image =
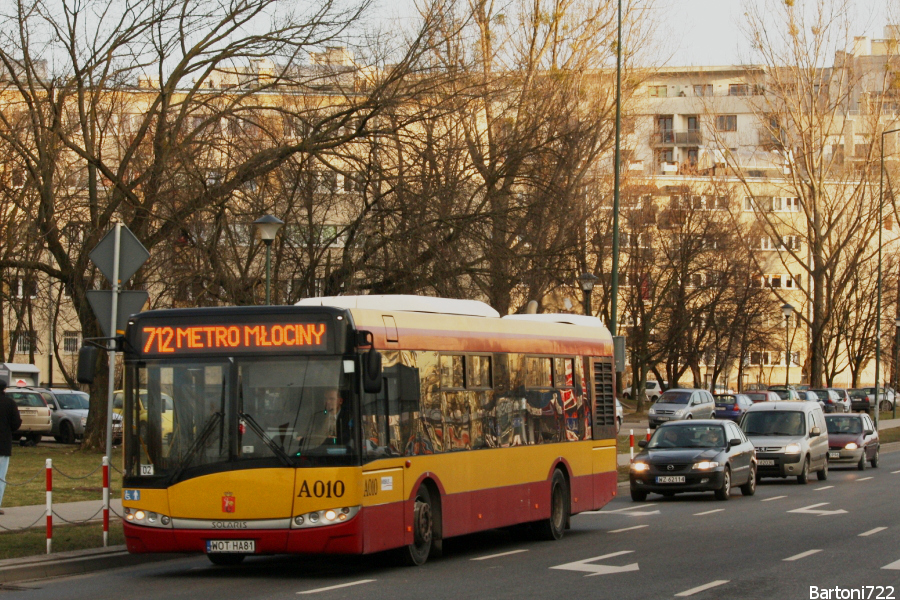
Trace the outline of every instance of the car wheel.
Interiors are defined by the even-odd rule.
[[[689,414],[686,418],[686,420],[690,420],[694,417],[693,416]]]
[[[630,400],[631,397],[629,393],[623,393],[623,398],[627,400]]]
[[[413,543],[408,545],[404,550],[405,561],[411,566],[421,566],[426,562],[431,552],[434,534],[434,525],[432,505],[429,490],[423,484],[417,492],[414,504],[413,529]]]
[[[828,473],[829,465],[827,459],[826,459],[822,468],[822,469],[817,472],[817,477],[819,481],[826,481],[828,477]]]
[[[622,419],[617,417],[616,422],[616,431],[617,435],[621,430],[622,424]]]
[[[726,465],[723,475],[723,484],[720,489],[715,490],[715,499],[722,501],[727,501],[730,495],[731,481],[731,475],[730,468]]]
[[[873,468],[877,468],[878,466],[879,457],[880,451],[880,447],[876,447],[876,450],[874,456],[870,462],[870,463]]]
[[[42,435],[38,433],[30,433],[26,437],[30,445],[35,446],[42,441]]]
[[[756,473],[756,465],[751,464],[750,470],[750,474],[748,480],[745,484],[740,487],[743,496],[754,496],[756,489],[756,485],[758,481]]]
[[[60,434],[61,442],[67,444],[74,444],[76,440],[75,441],[75,436],[74,429],[71,423],[67,421],[63,421],[60,425]]]
[[[569,520],[569,493],[566,479],[560,470],[556,468],[551,481],[550,510],[550,518],[539,523],[539,533],[541,538],[547,540],[558,540],[562,538]]]
[[[886,412],[892,410],[892,406],[890,402],[886,400],[882,400],[879,405],[880,411],[882,412]]]
[[[631,492],[630,492],[632,500],[636,502],[644,502],[648,496],[647,492],[635,490],[636,489],[631,489]]]
[[[244,560],[245,556],[244,554],[220,554],[215,553],[206,555],[212,564],[219,566],[234,566],[239,564]]]
[[[801,473],[797,476],[797,480],[798,484],[804,485],[808,483],[809,476],[810,462],[809,457],[806,457]]]
[[[857,466],[858,470],[863,472],[866,468],[866,458],[865,453],[864,451]]]

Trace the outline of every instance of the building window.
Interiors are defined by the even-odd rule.
[[[732,132],[737,131],[737,115],[716,115],[716,130],[722,132]]]
[[[709,84],[702,84],[700,85],[693,85],[694,96],[707,97],[713,96],[713,85]]]
[[[749,96],[751,87],[747,84],[730,84],[728,96]]]
[[[649,96],[662,98],[667,97],[667,86],[663,85],[652,86],[652,85],[648,87]]]
[[[76,331],[65,331],[63,335],[62,346],[62,352],[65,354],[76,354],[79,350],[81,338],[80,332]]]
[[[36,279],[17,278],[17,288],[16,297],[20,299],[25,298],[26,296],[33,299],[37,297],[37,283]]]
[[[36,332],[32,331],[22,331],[16,341],[16,354],[30,354],[33,350],[37,352],[37,341]]]

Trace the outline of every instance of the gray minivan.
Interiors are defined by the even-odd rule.
[[[670,421],[686,419],[715,419],[715,403],[712,395],[708,390],[684,388],[676,388],[665,391],[649,409],[648,418],[650,428],[655,429],[658,425]]]
[[[826,480],[828,475],[828,434],[823,411],[818,403],[797,401],[760,402],[748,408],[741,421],[741,427],[756,448],[758,465],[757,477],[781,477],[796,476],[798,483],[806,485],[810,472],[816,471],[819,480]]]

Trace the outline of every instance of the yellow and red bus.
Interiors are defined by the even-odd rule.
[[[203,552],[217,565],[238,564],[246,555],[285,553],[363,554],[398,548],[408,562],[419,565],[440,553],[443,538],[530,522],[544,538],[560,539],[573,514],[602,507],[616,494],[616,419],[611,335],[598,319],[571,315],[500,315],[481,302],[409,296],[353,296],[311,299],[294,306],[236,307],[159,310],[131,316],[125,334],[125,421],[123,501],[126,544],[130,552]]]

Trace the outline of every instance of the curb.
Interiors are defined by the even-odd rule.
[[[7,583],[27,581],[78,574],[168,560],[190,556],[185,554],[129,554],[123,544],[104,548],[73,551],[4,560],[0,561],[0,585]]]

